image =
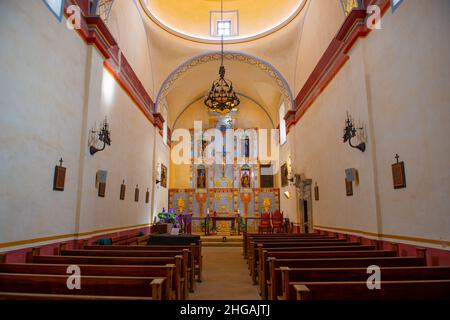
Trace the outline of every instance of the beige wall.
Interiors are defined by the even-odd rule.
[[[302,30],[301,36],[297,40],[298,44],[296,50],[296,56],[291,57],[296,59],[295,64],[295,73],[293,81],[291,85],[294,94],[298,94],[332,40],[337,33],[344,20],[345,16],[341,6],[340,1],[323,1],[309,1],[305,9],[305,16],[303,24],[300,26]]]
[[[116,82],[103,68],[103,59],[94,47],[90,47],[73,31],[65,28],[65,21],[59,23],[41,1],[0,1],[1,46],[0,51],[1,116],[0,120],[1,134],[0,179],[0,244],[39,238],[70,235],[112,228],[122,228],[149,223],[151,214],[151,204],[145,204],[145,193],[148,187],[153,192],[153,170],[156,159],[167,162],[168,150],[162,147],[162,139],[158,132]],[[107,116],[112,135],[112,146],[92,157],[88,151],[88,130]],[[54,167],[62,156],[67,170],[65,192],[52,191]],[[106,198],[99,198],[95,186],[95,177],[98,170],[108,170]],[[167,191],[162,191],[155,195],[157,207],[167,203]],[[127,186],[126,201],[119,201],[120,185],[123,179]],[[137,184],[141,190],[139,203],[134,202],[134,190]],[[19,247],[6,247],[1,250],[10,250]]]
[[[450,92],[447,87],[450,82],[450,44],[448,40],[450,3],[444,0],[423,1],[417,0],[405,1],[393,16],[389,11],[382,22],[382,31],[372,33],[365,43],[366,78],[373,125],[373,136],[376,149],[376,170],[378,178],[377,184],[382,225],[381,233],[407,235],[438,240],[450,240],[450,217],[449,212],[450,174],[449,170],[450,156],[449,124],[450,120]],[[396,153],[406,162],[407,189],[396,191],[392,190],[390,166]]]
[[[298,222],[298,207],[297,203],[298,199],[296,188],[290,182],[288,186],[283,187],[281,183],[281,175],[278,171],[276,186],[280,188],[280,208],[283,213],[284,211],[284,216],[290,219],[291,222]],[[288,167],[292,168],[290,176],[291,178],[297,172],[295,166],[296,164],[294,160],[296,159],[295,154],[296,149],[295,136],[292,132],[287,135],[287,140],[285,144],[281,145],[280,150],[280,168],[283,164],[288,163]],[[288,199],[284,194],[287,190],[292,196]]]
[[[439,246],[421,238],[440,241],[450,239],[449,206],[450,177],[447,170],[450,159],[450,145],[448,137],[448,123],[450,119],[450,94],[445,85],[450,81],[449,42],[445,41],[450,25],[447,15],[450,7],[447,1],[418,1],[413,0],[404,2],[393,15],[390,10],[381,21],[383,29],[374,31],[365,39],[359,40],[350,53],[350,59],[339,73],[295,127],[296,155],[296,170],[317,182],[320,189],[320,201],[314,203],[314,225],[369,233],[400,236],[391,239],[407,242]],[[346,111],[366,126],[368,149],[364,154],[343,144],[341,139]],[[396,152],[406,163],[407,188],[398,190],[393,189],[391,168]],[[354,197],[345,197],[344,172],[345,168],[355,168],[359,170],[360,183],[354,190]]]
[[[0,137],[0,243],[52,235],[71,234],[75,232],[75,215],[77,203],[77,183],[79,168],[82,117],[86,58],[87,53],[86,46],[74,32],[62,27],[41,1],[21,1],[0,1],[0,89],[0,106],[1,110],[0,125],[2,133]],[[66,178],[66,189],[64,193],[52,191],[54,167],[62,156],[68,170]],[[39,29],[39,33],[32,32]]]
[[[115,0],[111,10],[109,19],[107,25],[125,56],[152,99],[155,100],[155,90],[153,80],[153,70],[151,50],[148,40],[145,26],[140,14],[139,5],[136,0]]]

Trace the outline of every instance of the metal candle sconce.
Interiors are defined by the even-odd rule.
[[[347,117],[345,121],[345,126],[344,130],[343,141],[344,143],[348,142],[351,147],[354,148],[358,149],[362,152],[365,152],[366,148],[366,144],[363,142],[358,145],[353,145],[351,140],[356,136],[359,129],[361,131],[365,128],[361,127],[359,128],[355,127],[354,121],[347,112]]]
[[[89,143],[90,154],[93,155],[97,153],[98,152],[105,150],[106,146],[106,145],[111,146],[111,139],[110,135],[111,135],[109,128],[109,124],[107,123],[107,119],[105,116],[105,119],[101,125],[101,127],[98,131],[93,128],[90,132]],[[99,148],[97,146],[98,141],[103,142],[103,146]]]

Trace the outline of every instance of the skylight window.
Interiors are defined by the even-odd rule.
[[[217,32],[218,36],[225,36],[223,37],[231,36],[231,20],[226,20],[222,21],[217,21]]]
[[[222,12],[218,11],[210,11],[210,35],[213,37],[235,37],[239,36],[239,15],[237,10],[232,11],[226,11]]]

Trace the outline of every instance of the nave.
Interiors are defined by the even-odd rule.
[[[0,0],[0,298],[7,300],[138,300],[159,305],[216,299],[261,301],[308,300],[385,300],[450,299],[448,288],[450,261],[450,71],[450,0]]]
[[[427,249],[417,247],[415,255],[402,255],[396,243],[384,244],[373,240],[365,241],[360,237],[355,238],[325,233],[312,233],[308,234],[290,233],[267,234],[243,232],[242,246],[212,246],[202,247],[202,241],[188,245],[164,245],[152,243],[153,235],[143,236],[132,234],[111,239],[111,245],[90,244],[86,240],[79,249],[68,249],[66,244],[60,244],[52,255],[42,254],[40,248],[34,248],[28,253],[26,263],[8,263],[4,254],[0,256],[0,299],[5,300],[237,300],[409,300],[449,299],[450,295],[450,267],[427,265]],[[69,276],[70,272],[78,272],[78,278]]]

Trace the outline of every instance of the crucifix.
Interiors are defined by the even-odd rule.
[[[62,157],[59,161],[60,163],[60,167],[62,167],[63,161]]]

